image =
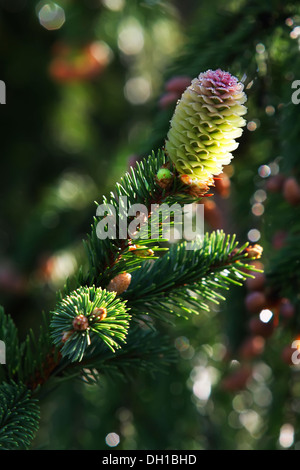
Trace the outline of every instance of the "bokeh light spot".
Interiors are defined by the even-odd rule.
[[[120,11],[123,9],[125,2],[125,0],[102,0],[103,5],[109,9],[113,11]]]
[[[264,44],[260,43],[256,45],[256,52],[259,54],[263,54],[265,52],[265,48]]]
[[[252,212],[255,216],[261,216],[264,212],[264,206],[260,203],[256,203],[254,204],[253,205],[251,210]]]
[[[255,229],[251,229],[251,231],[250,229],[247,235],[249,240],[249,241],[254,242],[258,241],[259,240],[261,235],[259,230]]]
[[[124,54],[129,55],[135,55],[139,53],[143,49],[144,45],[144,38],[143,29],[140,24],[135,18],[130,18],[121,24],[119,31],[118,40],[118,47]]]
[[[292,39],[297,39],[300,35],[300,26],[297,26],[291,31],[290,36]]]
[[[133,77],[126,82],[124,89],[124,93],[126,98],[131,104],[136,105],[144,104],[151,96],[151,84],[146,78],[142,77]]]
[[[182,336],[175,339],[175,346],[178,351],[183,351],[188,349],[189,347],[189,341],[186,337]]]
[[[38,15],[39,21],[42,26],[48,30],[56,30],[61,28],[66,21],[64,9],[52,1],[47,3],[42,5],[40,3],[37,8],[38,10]]]
[[[271,170],[269,166],[267,165],[261,165],[258,170],[259,177],[260,175],[262,178],[266,178],[270,176],[271,172]]]
[[[247,125],[247,129],[252,132],[253,130],[254,132],[257,128],[257,124],[253,121],[249,121]]]
[[[270,170],[271,170],[271,174],[274,175],[278,174],[280,170],[279,165],[275,162],[273,162],[269,164]]]
[[[294,440],[294,428],[291,424],[285,423],[287,424],[282,425],[280,429],[279,441],[280,445],[284,448],[288,448],[289,447],[293,444]]]
[[[208,400],[209,397],[211,393],[211,381],[209,372],[207,368],[201,367],[197,367],[195,372],[196,372],[194,379],[193,388],[192,386],[193,393],[199,400],[204,401]]]
[[[269,106],[266,106],[265,111],[268,116],[273,116],[275,112],[275,108],[271,105],[267,105]]]
[[[263,309],[260,313],[259,316],[260,320],[264,323],[268,323],[271,319],[273,316],[273,312],[271,310],[267,309]]]
[[[255,191],[254,196],[255,201],[261,203],[265,201],[267,197],[267,195],[266,191],[262,189],[257,189],[259,190]]]
[[[106,444],[110,447],[116,447],[120,442],[120,438],[118,434],[113,432],[108,434],[107,435],[105,439]]]

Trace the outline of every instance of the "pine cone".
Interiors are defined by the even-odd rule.
[[[234,140],[242,135],[242,128],[246,122],[241,116],[246,113],[246,107],[242,105],[247,99],[243,89],[243,84],[238,82],[237,78],[219,69],[215,71],[209,70],[193,80],[190,86],[186,89],[176,107],[172,120],[165,147],[166,151],[180,175],[188,175],[193,179],[195,184],[208,185],[214,185],[213,175],[221,174],[224,165],[229,164],[232,158],[231,152],[237,148],[239,144]]]

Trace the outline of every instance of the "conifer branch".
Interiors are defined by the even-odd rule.
[[[154,263],[145,262],[142,269],[135,273],[130,286],[123,296],[127,299],[133,314],[148,313],[162,319],[166,319],[166,312],[178,315],[189,313],[199,314],[199,309],[210,310],[206,302],[217,302],[224,299],[219,290],[227,290],[231,284],[241,285],[246,278],[252,276],[250,272],[255,271],[255,267],[249,265],[249,255],[251,251],[247,244],[239,248],[234,236],[227,236],[221,231],[206,234],[203,241],[198,249],[186,250],[186,243],[173,245],[168,253]]]
[[[17,384],[13,382],[5,383],[4,381],[0,386],[0,450],[24,450],[28,449],[34,437],[39,425],[39,408],[37,400],[32,398],[27,388],[22,384]]]
[[[10,356],[15,355],[5,379],[13,378],[22,384],[3,383],[0,393],[4,402],[4,410],[1,416],[3,436],[9,435],[8,445],[17,445],[20,436],[19,448],[27,447],[37,425],[37,410],[29,390],[37,395],[45,385],[80,376],[91,383],[104,373],[117,373],[123,375],[133,366],[140,370],[156,371],[171,361],[174,355],[154,330],[145,330],[140,326],[145,325],[144,314],[167,321],[168,313],[175,315],[198,314],[201,309],[209,310],[208,302],[216,302],[224,298],[219,291],[228,289],[231,284],[241,284],[246,277],[247,263],[251,252],[257,253],[245,245],[239,248],[234,236],[227,236],[222,232],[212,233],[188,249],[186,243],[175,245],[163,256],[155,256],[160,251],[165,218],[158,219],[158,230],[155,238],[151,238],[151,222],[156,216],[153,206],[178,203],[180,208],[185,204],[195,202],[208,195],[209,187],[214,184],[214,178],[232,158],[231,152],[238,144],[233,140],[241,135],[241,127],[246,123],[241,116],[245,113],[243,85],[227,72],[210,70],[196,78],[188,88],[173,117],[165,148],[153,153],[123,177],[109,198],[103,197],[104,212],[95,218],[85,245],[87,250],[88,268],[85,273],[81,268],[73,282],[68,281],[52,312],[44,317],[39,336],[30,331],[25,341],[19,346],[14,325],[8,318],[3,322],[1,333],[12,339]],[[128,206],[141,203],[146,209],[144,233],[142,222],[135,237],[127,231],[124,237],[118,236],[119,230],[128,215],[121,210],[125,199]],[[28,420],[28,438],[24,437],[18,427],[16,402],[23,404],[24,415]],[[99,237],[99,225],[108,223],[110,217],[114,217],[115,236]],[[11,390],[11,402],[6,400]],[[10,433],[10,423],[14,430]],[[11,412],[12,420],[7,419]]]

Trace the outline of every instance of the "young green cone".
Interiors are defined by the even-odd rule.
[[[220,174],[223,170],[223,166],[229,164],[232,158],[232,151],[238,148],[238,143],[234,140],[242,135],[242,128],[246,122],[242,117],[246,112],[246,107],[242,105],[247,99],[243,90],[244,86],[231,74],[218,69],[214,71],[209,70],[193,80],[190,86],[186,89],[176,107],[171,123],[165,146],[166,151],[182,178],[183,182],[188,178],[192,183],[204,188],[214,184],[213,176]]]

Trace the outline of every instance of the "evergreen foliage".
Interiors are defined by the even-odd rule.
[[[61,345],[64,334],[71,332],[71,336],[66,339],[63,346],[60,351],[63,357],[68,357],[72,362],[77,361],[81,361],[87,347],[91,345],[94,347],[95,337],[102,341],[114,352],[116,348],[120,347],[119,343],[125,340],[129,324],[130,317],[126,310],[125,302],[120,301],[116,296],[116,292],[107,292],[98,287],[98,289],[82,287],[63,299],[57,306],[53,314],[51,325],[53,332],[53,340],[55,345]],[[78,315],[83,316],[87,321],[88,326],[84,326],[84,330],[74,331],[74,321]],[[99,320],[94,312],[98,309],[104,309],[107,313],[106,318]]]
[[[187,243],[176,244],[171,247],[167,254],[154,263],[145,262],[141,270],[137,271],[129,288],[124,295],[135,314],[148,313],[163,320],[167,314],[184,315],[192,313],[198,314],[202,310],[209,311],[209,303],[226,299],[220,292],[228,290],[231,284],[241,285],[247,276],[247,269],[253,272],[253,267],[247,264],[247,257],[246,246],[237,248],[238,242],[235,241],[235,236],[226,236],[222,231],[206,234],[203,241],[195,243],[193,249],[187,249]]]
[[[226,298],[218,292],[227,290],[231,284],[241,285],[246,278],[245,272],[252,270],[246,245],[239,248],[234,236],[227,236],[221,231],[206,235],[203,241],[196,240],[192,249],[187,249],[187,242],[176,244],[161,257],[152,256],[153,239],[143,241],[144,246],[141,252],[150,251],[151,262],[146,259],[150,256],[128,251],[132,241],[128,236],[125,242],[108,238],[103,241],[97,237],[95,219],[88,245],[89,270],[83,285],[69,292],[68,285],[58,296],[58,301],[53,311],[45,317],[38,336],[31,330],[23,343],[19,346],[16,329],[10,318],[1,313],[3,319],[1,332],[3,337],[12,339],[8,353],[8,359],[13,353],[14,359],[10,364],[7,376],[22,380],[27,386],[27,391],[32,390],[39,396],[45,384],[81,376],[88,383],[97,381],[100,374],[120,374],[126,377],[132,367],[152,373],[174,360],[174,355],[167,346],[165,339],[161,339],[153,325],[149,326],[149,318],[167,321],[170,315],[198,314],[201,309],[209,311],[209,303]],[[118,198],[125,194],[131,202],[139,201],[150,207],[151,203],[174,200],[183,205],[186,200],[185,195],[180,193],[183,185],[174,183],[167,192],[158,185],[155,176],[160,167],[168,162],[160,150],[157,156],[153,154],[124,177],[121,184],[116,185],[116,197],[112,194],[110,202],[119,215]],[[107,284],[107,280],[126,270],[131,272],[133,277],[130,286],[120,297],[98,286]],[[28,439],[33,436],[34,425],[30,420],[30,432],[22,442],[22,436],[16,428],[16,434],[20,440],[20,448],[28,447]],[[75,284],[84,277],[80,269]],[[159,223],[159,233],[161,236],[164,219]],[[7,385],[4,381],[3,396],[7,393]],[[146,330],[141,329],[139,322],[145,323]],[[4,432],[7,425],[3,414]],[[98,316],[99,311],[105,314],[104,318]],[[153,240],[161,244],[162,239]],[[16,411],[12,406],[11,415]],[[14,419],[11,423],[12,435]]]
[[[11,382],[3,382],[0,386],[0,394],[1,398],[0,411],[0,450],[24,450],[28,449],[39,425],[39,408],[37,400],[32,399],[30,392],[24,385]]]
[[[82,391],[80,401],[96,392],[92,405],[101,417],[97,432],[115,428],[119,412],[125,448],[171,448],[219,449],[246,448],[269,449],[299,447],[299,367],[291,362],[291,344],[300,335],[299,205],[300,201],[299,138],[299,107],[291,101],[294,80],[300,79],[299,44],[300,2],[273,0],[230,1],[190,2],[192,13],[187,20],[183,49],[172,43],[173,63],[166,68],[164,57],[150,54],[155,29],[167,37],[178,18],[173,9],[175,2],[126,2],[119,13],[87,0],[65,6],[69,19],[64,30],[41,33],[33,5],[10,7],[9,2],[2,2],[0,17],[5,73],[3,77],[12,89],[11,106],[1,107],[1,127],[3,131],[3,189],[8,193],[0,222],[0,289],[5,310],[0,306],[0,340],[5,340],[5,364],[0,364],[0,450],[29,449],[39,428],[39,409],[46,397],[70,382],[66,395],[66,423],[59,417],[53,436],[70,435],[69,446],[100,445],[91,431],[80,443],[70,423],[75,414],[80,427],[95,425],[96,419],[82,419],[90,404],[79,410],[77,388]],[[185,177],[181,177],[165,146],[176,104],[183,90],[175,89],[167,105],[155,107],[129,105],[130,79],[148,67],[144,74],[153,75],[152,86],[157,96],[163,89],[157,78],[163,68],[167,99],[171,96],[169,78],[192,79],[207,70],[221,69],[237,76],[248,97],[247,125],[228,171],[232,194],[221,199],[216,178],[209,198],[206,184],[195,189]],[[90,41],[93,34],[110,43],[112,63],[100,80],[70,76],[63,82],[53,76],[52,57],[69,48],[74,54],[80,43]],[[171,245],[164,237],[165,226],[174,227],[175,220],[156,219],[151,205],[164,204],[204,204],[206,216],[210,205],[216,208],[205,226],[205,237],[188,250],[186,240]],[[119,204],[126,196],[128,205],[143,204],[148,210],[147,223],[133,236],[99,239],[99,223],[104,227],[108,214],[95,213],[98,205],[109,207],[118,232],[124,221]],[[47,271],[53,259],[41,263],[47,251],[56,253],[71,242],[79,254],[76,269],[60,283],[47,283]],[[144,52],[126,54],[120,46],[127,20],[130,31],[143,32]],[[27,282],[2,275],[3,252],[12,259]],[[129,287],[119,293],[110,291],[111,282],[123,274],[131,276]],[[250,229],[255,229],[265,253],[260,263],[251,245]],[[189,150],[189,136],[201,135],[201,124],[192,117],[189,124],[196,125],[180,138]],[[126,172],[120,162],[129,152],[140,153],[140,160]],[[155,238],[150,237],[151,221],[159,224]],[[185,170],[194,168],[179,149]],[[163,371],[171,372],[171,379],[154,379]],[[178,124],[173,141],[178,144],[176,131],[186,129],[182,122]],[[285,184],[291,177],[294,181],[292,194]],[[125,387],[114,386],[120,378],[128,381]],[[16,47],[16,40],[26,36],[23,47]],[[91,228],[82,245],[81,240],[92,220]],[[101,383],[100,391],[86,387]],[[213,160],[207,167],[221,169]],[[219,214],[224,215],[223,225],[218,223]]]

